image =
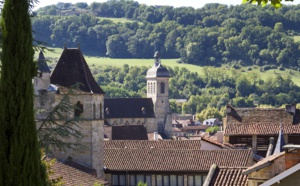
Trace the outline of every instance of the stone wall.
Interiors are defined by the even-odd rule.
[[[281,173],[284,171],[285,171],[285,156],[282,156],[274,160],[274,162],[269,166],[253,172],[248,175],[248,185],[250,186],[254,185],[256,186],[256,183],[259,182],[268,180]]]

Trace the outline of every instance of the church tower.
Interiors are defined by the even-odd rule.
[[[38,76],[34,77],[34,93],[35,95],[39,95],[41,91],[47,91],[50,85],[50,70],[47,64],[44,56],[42,51],[40,51],[39,56],[37,61],[38,71],[37,75]]]
[[[147,71],[147,77],[146,75],[147,83],[147,98],[152,98],[152,99],[154,106],[155,118],[156,116],[158,132],[161,134],[165,134],[167,137],[171,137],[172,125],[171,114],[169,102],[169,80],[170,76],[169,72],[161,63],[159,51],[154,54],[154,66]]]

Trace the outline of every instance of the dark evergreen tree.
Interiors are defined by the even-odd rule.
[[[32,1],[28,0],[5,0],[2,12],[2,54],[1,59],[2,65],[1,69],[0,90],[0,160],[1,164],[0,169],[0,185],[11,186],[39,186],[46,185],[45,170],[41,163],[40,151],[37,139],[37,134],[34,116],[33,99],[33,93],[32,78],[36,73],[36,69],[33,60],[32,34],[30,16],[30,8]]]

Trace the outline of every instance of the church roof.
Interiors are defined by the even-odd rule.
[[[169,71],[159,63],[160,64],[156,64],[151,68],[147,71],[147,76],[146,76],[147,78],[156,77],[170,77]]]
[[[155,117],[154,111],[153,108],[153,103],[151,98],[111,98],[109,99],[105,99],[104,104],[104,108],[105,118],[148,118]]]
[[[169,71],[164,67],[163,66],[160,61],[160,56],[159,52],[156,52],[154,55],[155,61],[154,66],[147,71],[147,76],[146,76],[147,78],[160,77],[170,77]]]
[[[146,128],[142,125],[129,125],[127,126],[112,126],[112,140],[148,140],[148,137]]]
[[[85,92],[87,92],[99,94],[104,94],[104,92],[97,83],[93,77],[91,72],[88,66],[80,49],[74,48],[70,48],[72,49],[65,48],[54,70],[51,75],[50,80],[51,84],[55,84],[60,85],[66,87],[70,87],[78,83],[80,84],[79,89]]]
[[[46,60],[44,56],[42,51],[40,51],[39,56],[37,60],[38,70],[40,72],[46,72],[50,73],[50,70],[46,62]]]

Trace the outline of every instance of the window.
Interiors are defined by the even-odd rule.
[[[134,186],[138,185],[139,182],[145,183],[150,186],[151,185],[152,185],[151,179],[151,175],[145,175],[139,174],[137,175],[130,175],[130,186]]]
[[[102,119],[102,104],[100,102],[100,109],[99,107],[100,111],[100,119]]]
[[[206,177],[206,175],[188,175],[188,186],[202,186]]]
[[[162,86],[160,86],[161,92],[161,94],[164,94],[165,92],[165,85],[162,81],[160,85]]]
[[[126,175],[119,174],[117,175],[112,175],[112,186],[126,186]]]
[[[93,107],[93,119],[96,119],[96,106],[94,102]]]
[[[79,117],[82,112],[83,114],[83,105],[79,102],[81,101],[77,101],[77,102],[74,107],[74,115],[75,117]]]
[[[182,175],[156,175],[156,185],[159,186],[184,186],[184,179]]]

